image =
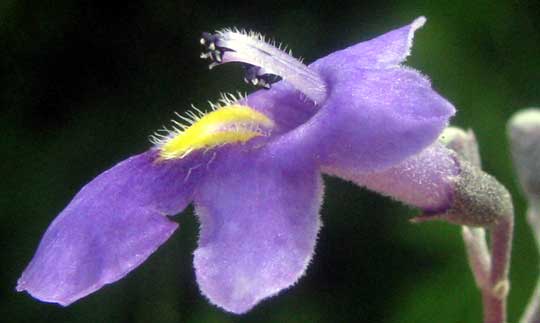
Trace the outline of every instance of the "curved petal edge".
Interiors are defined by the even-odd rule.
[[[186,159],[180,162],[156,162],[156,151],[149,151],[123,161],[100,175],[84,187],[50,225],[42,239],[36,253],[18,281],[17,291],[26,291],[42,301],[53,302],[66,306],[110,283],[120,279],[143,262],[163,243],[168,239],[179,225],[166,217],[179,212],[190,202],[193,193],[194,181],[200,179],[202,173],[192,169],[201,162],[198,158]]]
[[[200,218],[201,228],[199,247],[195,252],[194,262],[198,284],[203,294],[214,304],[228,311],[239,314],[246,312],[263,299],[272,296],[296,283],[304,273],[312,257],[320,225],[319,214],[323,191],[321,175],[312,167],[293,170],[280,167],[267,158],[230,156],[225,160],[220,160],[214,174],[208,177],[214,179],[203,184],[195,198],[196,212]]]

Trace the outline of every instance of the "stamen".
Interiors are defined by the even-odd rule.
[[[279,76],[288,82],[316,103],[322,102],[326,97],[326,85],[321,76],[288,53],[273,45],[266,42],[262,35],[251,32],[243,32],[235,30],[225,29],[214,34],[204,33],[200,41],[206,50],[201,54],[201,58],[211,60],[209,68],[228,62],[240,62],[248,64],[246,70],[246,82],[266,88],[270,88],[271,75]]]
[[[275,82],[281,79],[279,76],[271,74],[261,74],[262,68],[252,65],[246,63],[244,67],[245,73],[244,81],[248,84],[268,89],[272,88],[271,87],[271,83]]]
[[[187,117],[177,114],[178,117],[187,123],[187,125],[177,120],[171,120],[175,126],[170,130],[165,127],[157,132],[149,138],[159,149],[159,155],[161,160],[184,158],[192,152],[201,149],[209,149],[231,143],[243,143],[256,137],[269,135],[274,122],[261,113],[247,106],[238,104],[236,98],[231,95],[223,95],[219,102],[224,106],[212,105],[212,112],[205,113],[194,107],[196,112],[190,111],[186,113]]]

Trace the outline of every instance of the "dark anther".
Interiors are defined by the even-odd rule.
[[[260,67],[248,64],[244,65],[245,72],[244,81],[249,84],[266,89],[270,89],[272,83],[277,81],[280,79],[278,76],[271,74],[261,74],[261,69]]]
[[[200,56],[201,58],[210,60],[210,64],[209,67],[210,69],[222,62],[222,57],[224,49],[217,46],[217,42],[220,37],[216,34],[212,34],[207,32],[203,32],[201,36],[200,43],[203,47],[203,51]]]

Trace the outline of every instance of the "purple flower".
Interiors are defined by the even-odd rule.
[[[176,127],[154,136],[155,147],[120,163],[97,177],[83,188],[48,228],[33,259],[18,281],[17,291],[25,290],[40,300],[67,305],[123,277],[149,257],[179,226],[166,216],[177,214],[193,201],[201,225],[198,249],[194,252],[194,264],[198,283],[203,294],[213,303],[231,312],[244,313],[260,301],[294,284],[304,273],[313,255],[320,224],[319,214],[323,192],[321,173],[335,175],[392,196],[428,211],[443,210],[449,206],[451,195],[446,179],[456,172],[453,160],[442,146],[433,143],[454,112],[453,106],[431,89],[430,82],[418,72],[401,64],[409,54],[415,30],[425,24],[422,16],[409,25],[326,56],[307,66],[286,53],[262,41],[261,36],[226,30],[213,34],[205,34],[201,41],[207,50],[201,57],[211,59],[211,66],[234,61],[246,64],[246,81],[268,88],[239,100],[225,96],[221,105],[208,114],[191,113],[187,126],[176,121]],[[269,87],[274,74],[284,79]]]

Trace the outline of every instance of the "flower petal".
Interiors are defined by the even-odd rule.
[[[433,213],[445,211],[451,206],[453,198],[453,183],[455,178],[459,173],[459,168],[452,152],[437,142],[417,154],[397,165],[379,172],[362,173],[348,172],[341,169],[324,169],[325,173],[349,180],[359,185],[396,199],[400,201],[419,208],[428,213]]]
[[[337,51],[322,58],[309,65],[309,68],[321,74],[322,78],[327,82],[327,89],[330,96],[335,86],[335,81],[349,79],[349,84],[363,81],[358,75],[358,69],[376,69],[395,68],[404,61],[410,52],[415,31],[427,21],[424,17],[419,17],[411,24],[392,31],[368,41],[362,42],[342,50]],[[260,111],[272,119],[277,124],[274,134],[280,134],[291,130],[303,124],[318,112],[319,108],[303,94],[287,82],[281,81],[273,84],[271,89],[256,91],[241,102]],[[327,103],[319,102],[323,106]]]
[[[288,156],[298,154],[317,159],[322,166],[330,168],[339,168],[347,172],[364,172],[384,169],[396,164],[421,150],[434,141],[448,122],[449,117],[454,114],[454,107],[447,101],[432,90],[429,80],[414,70],[402,67],[374,70],[359,69],[351,74],[336,73],[329,75],[332,86],[331,93],[319,112],[304,124],[291,131],[272,143],[276,154]]]
[[[319,109],[300,92],[287,82],[279,81],[273,85],[271,89],[267,90],[260,90],[251,94],[243,100],[241,102],[259,111],[274,121],[275,127],[272,134],[278,135],[287,132],[309,120]]]
[[[156,151],[150,151],[125,160],[99,176],[84,187],[48,228],[33,259],[18,281],[17,291],[25,290],[38,299],[48,302],[55,302],[65,306],[99,289],[104,285],[120,279],[150,256],[177,229],[177,224],[169,220],[165,215],[179,213],[191,200],[194,183],[200,175],[197,170],[191,171],[199,162],[194,158],[173,162],[156,162]]]
[[[333,68],[342,72],[346,72],[351,69],[361,68],[374,69],[392,67],[402,63],[410,53],[413,41],[415,31],[424,25],[426,21],[426,17],[419,17],[409,25],[400,28],[386,33],[373,39],[356,44],[340,51],[337,51],[319,60],[310,66],[316,68],[323,65],[327,68]]]
[[[194,258],[197,280],[202,292],[215,304],[230,312],[243,313],[249,310],[261,300],[273,295],[295,283],[304,272],[312,256],[320,224],[318,215],[323,192],[320,175],[313,166],[303,163],[292,169],[288,169],[279,164],[279,159],[274,160],[260,153],[241,153],[231,154],[213,164],[218,165],[200,186],[195,199],[196,211],[201,221],[201,233],[198,247]]]

